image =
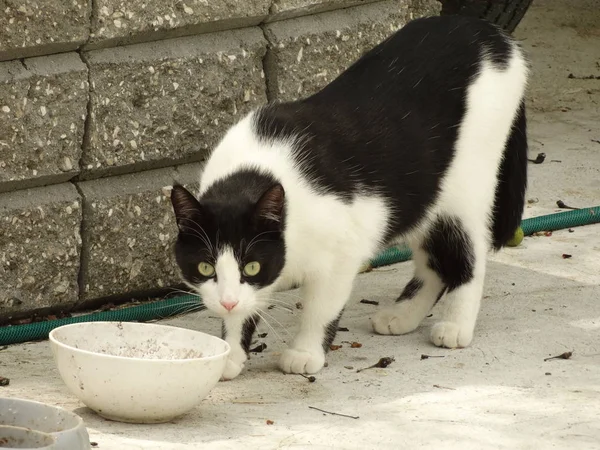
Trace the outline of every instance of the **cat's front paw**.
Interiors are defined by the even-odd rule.
[[[473,327],[466,324],[464,326],[457,323],[448,321],[443,321],[434,324],[431,330],[430,337],[431,342],[438,347],[455,348],[463,348],[468,346],[471,342],[473,338]]]
[[[400,303],[391,307],[379,310],[371,320],[374,331],[379,334],[386,335],[399,335],[408,333],[414,331],[418,326],[420,322],[420,318],[411,313],[405,306],[409,304],[408,302],[404,303]]]
[[[325,355],[323,351],[311,351],[291,349],[287,349],[283,353],[280,360],[280,367],[283,372],[288,373],[306,373],[311,374],[316,373],[323,368],[325,361]]]
[[[228,357],[225,368],[221,377],[221,380],[226,381],[231,380],[235,378],[240,374],[244,367],[247,356],[245,352],[241,349],[232,349]]]

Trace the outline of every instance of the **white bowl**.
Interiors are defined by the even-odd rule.
[[[214,336],[196,331],[163,325],[121,322],[88,322],[63,326],[55,329],[49,334],[51,346],[59,372],[66,385],[83,403],[103,417],[112,420],[135,423],[159,423],[168,421],[187,412],[199,403],[218,382],[223,373],[230,348],[226,342]]]
[[[84,450],[90,448],[90,440],[82,419],[75,414],[64,409],[35,401],[13,398],[0,398],[0,427],[5,426],[21,427],[51,435],[57,441],[52,449],[61,450]]]
[[[25,428],[0,425],[0,448],[7,449],[27,449],[50,450],[56,450],[55,442],[55,438],[49,434]]]

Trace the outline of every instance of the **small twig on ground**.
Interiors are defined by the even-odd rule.
[[[542,152],[543,153],[538,153],[537,157],[534,159],[529,159],[527,160],[535,164],[540,164],[544,162],[546,157],[546,154]]]
[[[591,142],[594,142],[600,144],[600,140],[596,139],[591,139]]]
[[[361,301],[360,299],[360,303],[372,305],[379,305],[379,302],[377,301],[370,300],[366,299],[362,299]]]
[[[563,163],[562,162],[562,160],[558,160],[554,159],[549,162]]]
[[[357,370],[357,373],[368,369],[375,368],[386,368],[396,360],[392,357],[381,357],[377,363],[371,366],[360,369]]]
[[[316,378],[313,376],[308,376],[304,374],[298,374],[301,376],[305,378],[310,382],[312,383],[316,381]]]
[[[262,401],[246,400],[242,399],[240,400],[232,400],[231,403],[238,404],[258,405],[273,404],[274,404],[274,402],[266,401]]]
[[[568,76],[569,79],[588,80],[592,80],[597,79],[595,80],[600,80],[600,75],[593,75],[581,76],[577,76],[572,73],[571,72]]]
[[[346,327],[338,327],[337,331],[340,332],[349,332],[349,329]]]
[[[359,419],[359,416],[353,416],[339,413],[327,411],[316,407],[310,406],[309,405],[309,409],[311,409],[319,411],[323,413],[344,417],[355,419]]]
[[[267,347],[267,345],[266,343],[262,343],[260,344],[254,348],[249,350],[252,353],[260,353],[264,351]]]
[[[562,200],[558,200],[556,203],[559,208],[564,209],[566,209],[577,210],[581,208],[577,208],[566,205]]]
[[[555,359],[570,359],[574,351],[568,351],[570,352],[565,352],[559,355],[550,357],[544,359],[544,361],[547,361]]]
[[[562,256],[563,259],[568,259],[572,258],[572,255],[570,254],[563,253]]]
[[[420,359],[423,360],[431,358],[443,358],[446,356],[440,355],[431,355],[421,354],[421,355]]]
[[[454,388],[441,386],[436,384],[434,384],[433,387],[435,388],[451,390],[457,390]]]

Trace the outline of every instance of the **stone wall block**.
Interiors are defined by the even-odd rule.
[[[83,44],[89,37],[89,20],[92,0],[2,0],[0,4],[0,61],[43,55],[74,50]]]
[[[348,67],[363,54],[384,40],[407,22],[410,16],[415,14],[410,3],[404,0],[389,0],[315,15],[270,23],[265,26],[265,33],[269,42],[269,46],[266,61],[266,69],[270,98],[287,101],[305,97],[318,91]]]
[[[87,69],[76,52],[42,57],[0,63],[0,192],[65,181],[78,174],[84,131],[88,98],[88,80]]]
[[[204,157],[207,150],[217,143],[224,131],[253,108],[266,102],[265,83],[262,62],[267,44],[259,27],[244,30],[216,33],[118,48],[97,50],[86,54],[91,73],[91,118],[88,142],[84,149],[82,170],[84,178],[118,174],[199,160]]]
[[[91,37],[85,49],[90,49],[156,40],[258,25],[268,16],[271,0],[186,0],[177,2],[160,0],[95,0]]]
[[[441,2],[437,0],[410,0],[409,5],[409,20],[412,20],[416,18],[423,17],[436,16],[440,15],[441,9]]]
[[[80,231],[82,216],[81,200],[73,184],[66,184],[35,188],[0,194],[0,319],[5,319],[16,313],[51,307],[68,307],[76,303],[78,296],[78,279],[81,242]]]
[[[266,21],[269,22],[303,16],[361,5],[371,3],[380,0],[274,0],[270,10],[271,12]]]
[[[173,246],[177,233],[174,215],[170,201],[170,188],[175,180],[184,185],[194,185],[199,175],[199,164],[161,169],[103,179],[92,180],[79,183],[85,204],[84,212],[85,220],[83,232],[85,244],[83,252],[82,282],[83,286],[81,301],[87,301],[105,297],[122,296],[128,293],[153,291],[180,283],[179,273],[174,259]]]

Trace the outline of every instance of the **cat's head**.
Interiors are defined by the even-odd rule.
[[[178,185],[173,187],[171,198],[179,231],[175,249],[176,259],[186,283],[199,293],[206,307],[223,317],[230,315],[246,316],[265,306],[274,283],[282,271],[285,260],[284,226],[285,222],[285,198],[283,186],[269,179],[251,182],[242,173],[241,179],[229,179],[216,183],[197,200],[189,191]]]

